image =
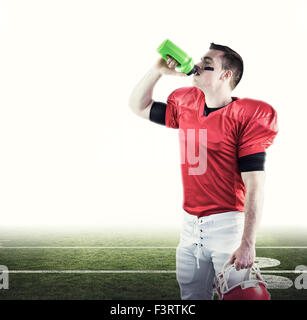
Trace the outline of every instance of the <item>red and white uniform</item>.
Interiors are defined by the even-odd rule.
[[[165,126],[179,129],[179,134],[183,188],[184,193],[183,202],[183,225],[180,237],[180,242],[176,250],[176,277],[180,287],[181,299],[212,299],[213,289],[213,282],[215,275],[220,273],[225,263],[240,245],[244,228],[244,207],[245,187],[240,174],[238,159],[248,155],[263,152],[271,145],[278,131],[276,111],[269,105],[262,101],[248,99],[233,98],[233,102],[204,116],[205,102],[205,93],[196,87],[185,87],[174,91],[168,96],[165,117]],[[236,272],[232,277],[232,285],[242,282],[246,277],[247,269]]]
[[[185,87],[174,90],[168,97],[165,118],[166,127],[181,129],[179,135],[181,155],[181,167],[183,187],[183,209],[190,214],[200,217],[231,211],[244,211],[245,187],[238,168],[238,158],[251,154],[263,152],[271,145],[278,131],[277,120],[277,114],[273,107],[263,101],[248,99],[233,98],[233,102],[222,108],[211,113],[207,116],[204,115],[205,101],[205,94],[198,87]],[[198,166],[200,164],[190,164],[187,154],[190,144],[194,144],[196,156],[203,152],[206,157],[206,171],[201,174],[191,174],[191,168]],[[194,134],[188,133],[189,129],[194,129]],[[199,132],[206,132],[206,139]]]

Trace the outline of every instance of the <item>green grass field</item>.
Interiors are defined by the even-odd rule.
[[[63,228],[59,229],[0,228],[0,264],[9,267],[9,289],[0,289],[0,299],[80,299],[161,300],[169,299],[180,300],[180,294],[175,273],[175,249],[179,240],[179,230],[163,228],[154,230],[146,230],[142,228],[138,230],[106,229],[97,227],[89,229],[83,228],[67,230]],[[298,289],[294,286],[294,282],[296,278],[307,274],[294,273],[295,268],[300,265],[307,265],[307,230],[301,229],[263,229],[258,233],[257,244],[257,257],[262,257],[261,272],[269,283],[271,296],[273,300],[288,299],[307,299],[307,289]],[[307,278],[304,285],[307,288]],[[268,260],[263,258],[270,258],[268,266]],[[291,248],[279,248],[286,246]]]

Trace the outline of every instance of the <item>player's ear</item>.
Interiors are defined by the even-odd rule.
[[[229,79],[230,80],[232,76],[232,74],[233,74],[231,70],[225,70],[222,76],[224,80],[228,80]]]

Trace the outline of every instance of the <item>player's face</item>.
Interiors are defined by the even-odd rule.
[[[210,49],[202,58],[200,62],[196,64],[199,72],[193,76],[193,85],[202,89],[215,89],[223,84],[221,80],[225,72],[222,68],[222,57],[224,53],[218,50]]]

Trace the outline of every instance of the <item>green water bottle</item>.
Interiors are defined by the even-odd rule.
[[[193,61],[191,57],[190,57],[182,50],[172,42],[171,41],[167,39],[159,46],[157,50],[161,55],[163,59],[167,61],[169,56],[177,61],[179,65],[175,68],[176,71],[184,73],[188,75],[188,76],[196,73],[197,71],[197,67],[195,66]]]

